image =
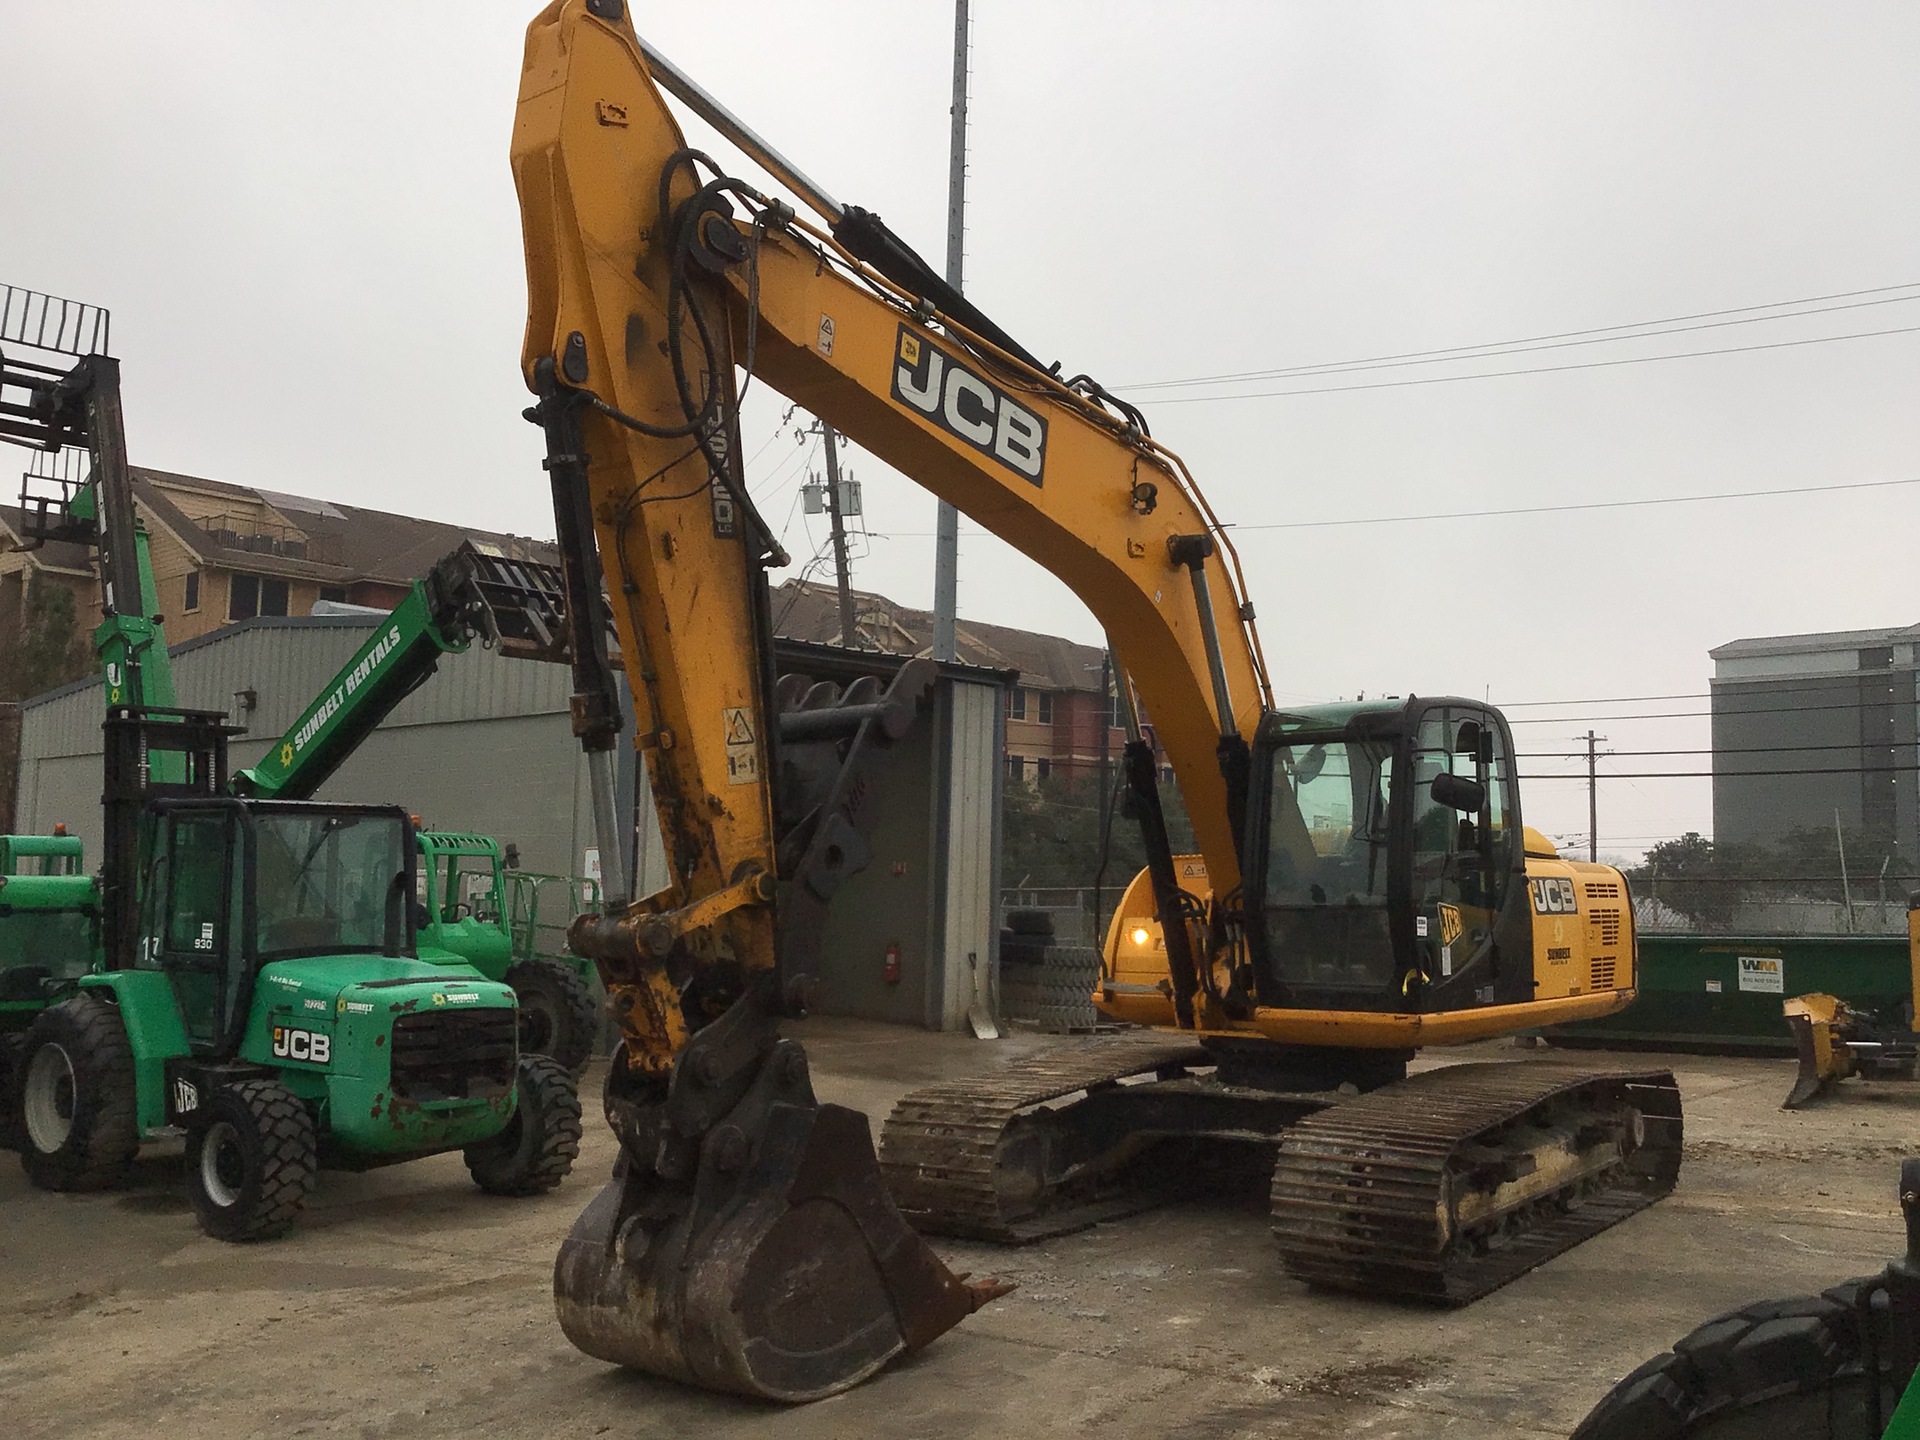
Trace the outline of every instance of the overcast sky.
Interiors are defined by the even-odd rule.
[[[1920,333],[1781,347],[1781,341],[1920,326],[1920,6],[1888,4],[1165,4],[976,0],[966,290],[1041,357],[1125,385],[1422,352],[1875,289],[1862,308],[1439,366],[1140,392],[1157,436],[1184,455],[1223,518],[1249,526],[1920,478]],[[528,4],[37,4],[0,0],[0,280],[110,306],[135,463],[535,535],[551,534],[537,432],[519,419],[524,278],[507,150]],[[1600,705],[1596,698],[1702,693],[1712,646],[1740,636],[1910,623],[1920,485],[1706,504],[1246,533],[1239,538],[1281,698],[1416,692],[1586,704],[1513,710],[1526,750],[1561,753],[1592,717],[1705,709],[1703,701]],[[938,265],[944,253],[950,3],[638,5],[637,27],[840,198],[875,209]],[[919,606],[930,602],[932,500],[855,450],[867,511],[855,583]],[[962,529],[961,615],[1100,640],[1091,618],[1062,587],[989,537]],[[1711,821],[1707,781],[1618,779],[1601,785],[1602,849],[1623,854]],[[765,393],[748,418],[749,480],[776,525],[787,524],[805,465]],[[1441,383],[1245,398],[1239,395],[1759,345],[1742,353]],[[1538,779],[1525,790],[1528,819],[1564,837],[1587,830],[1583,784]],[[1706,746],[1706,721],[1601,719],[1617,750]],[[1706,757],[1622,758],[1612,770],[1706,769]],[[793,517],[788,548],[805,558],[826,535]]]

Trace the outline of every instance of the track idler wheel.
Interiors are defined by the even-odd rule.
[[[900,1216],[883,1184],[865,1117],[860,1112],[818,1102],[811,1089],[804,1052],[795,1041],[773,1043],[742,1100],[700,1138],[690,1180],[671,1180],[637,1157],[636,1133],[628,1127],[613,1179],[579,1217],[555,1264],[555,1296],[560,1325],[574,1345],[597,1358],[708,1388],[794,1403],[825,1397],[865,1380],[898,1355],[920,1349],[1008,1287],[954,1275]]]

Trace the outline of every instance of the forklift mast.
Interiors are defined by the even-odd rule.
[[[144,533],[137,521],[125,438],[118,360],[109,354],[110,315],[104,308],[11,286],[0,286],[0,439],[40,452],[22,480],[20,503],[25,549],[60,540],[88,546],[98,554],[103,619],[92,637],[106,689],[104,829],[101,863],[103,943],[108,966],[123,969],[134,964],[139,816],[150,798],[218,794],[225,785],[227,728],[220,713],[178,709]]]

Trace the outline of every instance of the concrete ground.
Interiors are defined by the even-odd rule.
[[[1794,1068],[1785,1061],[1676,1057],[1687,1117],[1686,1161],[1674,1196],[1463,1311],[1443,1313],[1310,1293],[1282,1274],[1258,1208],[1219,1204],[1154,1212],[1024,1250],[941,1244],[955,1268],[1005,1276],[1021,1288],[853,1394],[792,1411],[697,1392],[607,1367],[572,1350],[553,1321],[549,1273],[556,1244],[607,1173],[615,1147],[594,1106],[576,1175],[555,1194],[528,1202],[487,1199],[470,1186],[458,1156],[362,1175],[324,1174],[310,1213],[285,1241],[231,1248],[199,1235],[183,1195],[178,1143],[144,1157],[131,1192],[74,1198],[33,1191],[11,1159],[0,1161],[0,1422],[8,1437],[194,1435],[761,1437],[1101,1436],[1103,1440],[1305,1436],[1563,1437],[1615,1379],[1712,1313],[1764,1296],[1803,1293],[1879,1267],[1902,1243],[1894,1192],[1899,1158],[1920,1148],[1920,1086],[1848,1087],[1824,1108],[1793,1115],[1776,1109]],[[883,1116],[896,1096],[926,1080],[992,1067],[1044,1043],[1032,1036],[987,1043],[843,1021],[803,1026],[821,1096]],[[1527,1053],[1488,1045],[1476,1057],[1525,1061]]]

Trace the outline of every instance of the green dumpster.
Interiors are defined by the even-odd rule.
[[[1891,1019],[1911,1015],[1912,973],[1906,936],[1828,935],[1737,937],[1641,933],[1638,996],[1628,1008],[1612,1016],[1539,1031],[1553,1044],[1776,1051],[1792,1055],[1795,1047],[1781,1010],[1784,999],[1813,992],[1827,993]]]

